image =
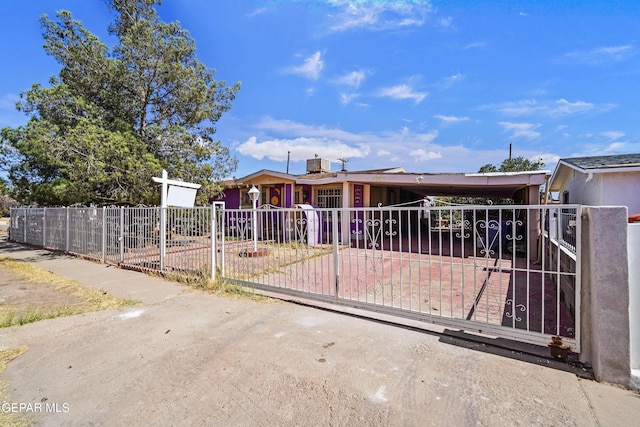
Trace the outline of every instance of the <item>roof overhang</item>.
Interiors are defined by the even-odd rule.
[[[572,163],[565,161],[561,159],[558,163],[550,180],[549,191],[560,191],[569,177],[571,176],[574,171],[587,175],[586,179],[590,180],[593,174],[612,173],[619,173],[640,172],[640,166],[636,165],[611,165],[604,167],[581,167]]]
[[[277,180],[290,181],[295,183],[297,176],[285,173],[264,169],[254,173],[235,180],[234,183],[235,186],[239,186],[250,185],[254,181],[258,181],[271,178],[275,178]]]
[[[319,179],[306,179],[302,177],[297,180],[297,184],[318,185],[324,185],[336,183],[349,182],[400,188],[425,196],[465,196],[507,198],[513,196],[517,191],[530,187],[538,187],[544,184],[550,171],[535,171],[533,172],[456,174],[442,174],[398,173],[390,174],[382,173],[378,174],[358,173],[340,173]]]

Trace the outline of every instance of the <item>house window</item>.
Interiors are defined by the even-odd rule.
[[[342,189],[317,189],[317,205],[322,208],[342,208]]]
[[[241,209],[251,209],[253,208],[253,204],[250,198],[248,193],[251,187],[247,188],[241,188],[240,194],[241,200],[240,205]],[[261,194],[262,198],[263,197],[262,201],[263,199],[264,201],[264,194]],[[259,199],[257,205],[260,206],[260,201]]]

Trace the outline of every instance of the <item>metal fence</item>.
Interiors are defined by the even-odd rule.
[[[467,330],[474,330],[532,343],[546,344],[550,335],[560,335],[579,352],[580,268],[580,206],[432,206],[331,209],[280,209],[267,206],[259,209],[225,209],[222,203],[210,207],[196,208],[19,208],[11,210],[10,236],[12,240],[69,252],[132,268],[166,271],[193,271],[222,277],[245,286],[425,321]]]

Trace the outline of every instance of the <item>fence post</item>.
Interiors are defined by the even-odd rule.
[[[106,207],[103,206],[102,211],[102,263],[106,263],[107,241],[107,230],[106,211]]]
[[[46,212],[47,207],[43,208],[42,217],[42,247],[46,247]]]
[[[69,252],[69,238],[70,240],[69,234],[70,230],[69,229],[69,207],[66,207],[65,210],[65,252]]]
[[[118,238],[119,246],[119,252],[120,256],[119,263],[123,263],[124,261],[124,243],[125,238],[124,231],[124,207],[122,206],[120,207],[119,230],[119,234]]]
[[[211,257],[210,261],[211,267],[211,280],[214,281],[216,280],[217,250],[217,222],[215,205],[213,202],[211,205],[210,219],[211,217],[211,227],[210,225],[211,233]]]
[[[160,209],[159,241],[160,243],[160,271],[164,271],[165,269],[166,242],[166,233],[167,213],[167,209],[165,206],[161,206]]]
[[[339,256],[338,252],[339,240],[338,226],[339,222],[338,213],[341,212],[335,209],[332,212],[332,229],[333,251],[334,272],[335,284],[335,298],[338,299],[339,285],[340,276],[339,275]]]

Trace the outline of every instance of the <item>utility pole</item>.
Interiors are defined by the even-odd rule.
[[[290,155],[290,151],[288,151],[287,160],[286,169],[286,173],[289,174]]]

